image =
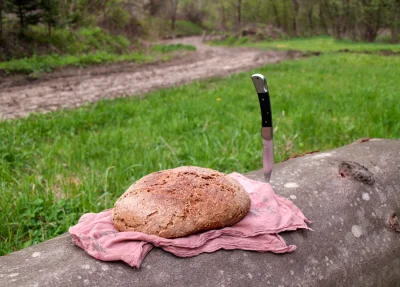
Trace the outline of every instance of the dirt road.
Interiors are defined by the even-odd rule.
[[[160,88],[174,86],[193,81],[213,77],[223,77],[233,73],[247,70],[286,59],[303,56],[298,52],[262,51],[254,49],[242,48],[213,47],[203,44],[200,37],[189,37],[168,41],[168,43],[177,43],[190,44],[197,47],[197,51],[168,62],[143,65],[129,63],[92,67],[84,69],[66,69],[47,75],[43,79],[31,82],[24,80],[19,83],[16,79],[7,79],[2,81],[0,85],[0,119],[22,117],[34,112],[47,112],[65,108],[75,108],[89,102],[95,102],[101,99],[138,95]]]

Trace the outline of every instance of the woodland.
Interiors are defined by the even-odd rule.
[[[266,29],[277,31],[274,35],[279,38],[304,37],[319,35],[328,35],[340,39],[348,38],[353,41],[373,42],[377,40],[394,43],[399,43],[400,11],[400,0],[253,0],[201,0],[197,1],[191,0],[0,0],[0,58],[5,59],[26,56],[36,53],[61,52],[64,42],[71,42],[78,30],[85,29],[86,34],[93,33],[93,29],[124,38],[131,42],[140,39],[150,39],[200,34],[204,31],[219,33],[223,32],[238,35],[254,34],[261,40],[268,40],[272,33],[265,33]],[[37,48],[29,49],[30,45]]]

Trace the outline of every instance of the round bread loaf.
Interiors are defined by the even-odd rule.
[[[186,236],[199,232],[233,225],[242,219],[247,213],[250,207],[250,196],[238,182],[222,173],[211,169],[188,166],[156,172],[148,175],[135,182],[116,202],[113,209],[113,222],[116,229],[120,231],[135,231],[167,238],[174,238]]]

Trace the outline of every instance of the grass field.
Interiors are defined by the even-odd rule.
[[[247,37],[240,38],[230,37],[222,41],[214,41],[213,44],[218,45],[225,45],[246,46],[265,49],[288,50],[295,50],[307,52],[307,51],[320,52],[335,52],[347,49],[348,51],[359,52],[374,52],[385,51],[400,52],[400,44],[371,43],[359,42],[353,42],[349,40],[337,40],[332,37],[322,36],[323,37],[301,38],[285,40],[252,42]]]
[[[209,29],[200,26],[192,22],[185,20],[176,20],[175,25],[175,29],[173,32],[171,29],[171,21],[166,19],[158,18],[152,18],[150,22],[143,23],[146,31],[148,31],[149,36],[153,36],[157,39],[162,38],[174,37],[176,36],[181,37],[188,36],[201,35],[204,29],[208,30]]]
[[[28,58],[11,60],[4,62],[0,62],[0,70],[7,74],[21,73],[24,74],[33,74],[33,75],[44,72],[50,72],[54,69],[69,66],[83,67],[88,65],[92,65],[105,63],[134,62],[141,63],[154,61],[159,58],[164,54],[185,50],[188,51],[196,51],[195,47],[191,45],[173,44],[166,45],[161,44],[152,46],[150,52],[138,51],[120,54],[103,51],[91,53],[87,53],[72,55],[61,55],[55,54],[51,55],[35,56]]]
[[[129,185],[139,178],[151,172],[183,165],[194,165],[213,168],[225,172],[237,171],[242,173],[261,168],[260,112],[258,102],[250,76],[254,72],[264,73],[269,80],[275,129],[276,161],[281,161],[291,155],[313,150],[326,150],[347,144],[362,137],[398,138],[400,134],[399,106],[400,76],[400,57],[356,54],[327,54],[316,57],[284,62],[222,79],[197,82],[185,86],[154,92],[143,98],[127,98],[90,104],[80,109],[33,115],[27,118],[0,122],[0,223],[0,256],[53,237],[67,231],[84,212],[97,212],[110,207]]]

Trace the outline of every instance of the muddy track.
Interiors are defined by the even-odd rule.
[[[203,44],[200,37],[189,37],[168,41],[168,43],[177,43],[190,44],[197,47],[197,51],[177,58],[169,62],[140,65],[129,63],[92,67],[84,69],[65,69],[49,74],[37,81],[29,81],[24,77],[12,77],[1,80],[0,85],[0,119],[6,119],[22,117],[34,112],[47,112],[65,108],[75,108],[89,102],[95,102],[101,99],[140,95],[155,89],[174,86],[190,82],[196,80],[214,77],[224,77],[233,73],[244,71],[271,63],[276,63],[282,60],[295,58],[304,56],[301,52],[265,51],[246,48],[213,47]]]

